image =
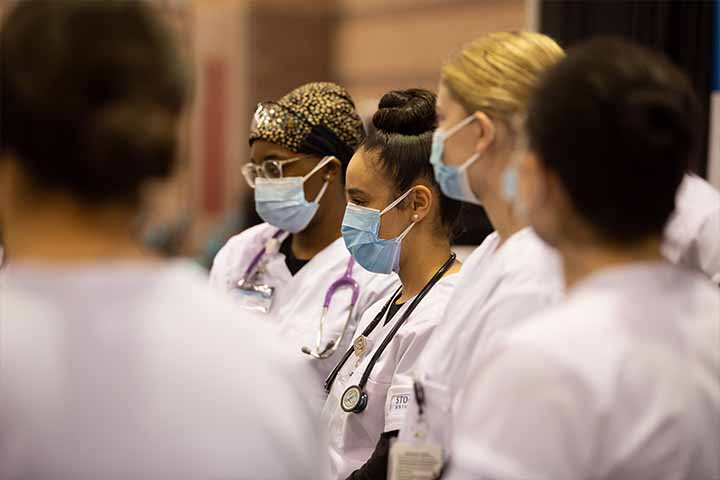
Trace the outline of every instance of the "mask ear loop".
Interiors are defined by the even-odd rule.
[[[474,114],[471,114],[460,122],[445,132],[441,132],[446,140],[448,138],[455,134],[463,128],[471,123],[475,118]]]
[[[384,215],[386,213],[394,208],[399,204],[412,192],[413,188],[412,186],[411,188],[380,212],[380,216]]]
[[[470,167],[470,165],[471,165],[481,157],[481,153],[475,153],[474,155],[470,157],[467,161],[458,167],[459,171],[463,171]]]
[[[327,179],[326,179],[323,184],[320,191],[313,202],[314,203],[319,203],[326,191],[328,187],[329,183]]]
[[[414,187],[411,188],[385,208],[384,210],[380,212],[380,216],[393,209],[399,204],[412,192]],[[400,242],[406,237],[414,226],[416,224],[417,220],[414,219],[410,225],[395,239]]]
[[[443,136],[444,140],[446,140],[474,121],[476,117],[472,114],[451,128],[446,132],[440,132]],[[474,155],[470,157],[467,161],[458,167],[458,171],[464,171],[472,164],[480,158],[481,154],[476,152]]]
[[[412,221],[412,223],[396,238],[397,242],[402,242],[404,239],[410,232],[415,225],[416,225],[417,221]]]
[[[332,156],[325,156],[309,173],[302,177],[304,182],[321,169],[331,161],[336,158]]]
[[[336,157],[330,156],[326,156],[307,174],[303,177],[303,183],[326,165]],[[330,181],[326,178],[320,191],[312,203],[317,203],[321,200],[327,189]]]

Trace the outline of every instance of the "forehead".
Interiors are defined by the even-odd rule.
[[[441,81],[438,87],[438,94],[436,103],[438,111],[449,113],[466,113],[464,107],[457,101],[452,93],[445,84],[445,83]]]
[[[361,185],[366,184],[374,175],[372,162],[375,160],[370,158],[373,155],[361,148],[355,152],[349,163],[346,173],[346,186],[349,187],[362,188]]]
[[[388,181],[381,173],[376,165],[377,157],[377,153],[373,152],[369,152],[363,148],[359,148],[353,156],[348,166],[346,174],[346,185],[347,189],[354,188],[369,192],[377,191],[379,186],[383,189],[387,189],[389,185]]]
[[[264,140],[257,140],[250,146],[250,153],[252,161],[258,163],[264,161],[265,158],[270,157],[282,159],[291,158],[297,156],[298,154],[277,144],[272,143]]]

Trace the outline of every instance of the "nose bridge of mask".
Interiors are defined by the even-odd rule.
[[[301,201],[304,197],[302,177],[285,177],[276,179],[258,178],[256,181],[256,187],[254,193],[256,201],[267,201],[292,200]]]

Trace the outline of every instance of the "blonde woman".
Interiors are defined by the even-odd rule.
[[[455,291],[411,378],[406,379],[415,386],[400,435],[400,443],[421,443],[432,445],[436,469],[440,469],[447,454],[453,403],[464,386],[470,361],[474,354],[529,314],[559,299],[562,291],[562,275],[556,254],[542,242],[528,226],[514,200],[515,186],[514,160],[524,152],[520,126],[527,109],[528,99],[541,73],[564,57],[562,49],[549,37],[531,32],[502,32],[481,37],[463,48],[443,66],[437,105],[439,127],[435,133],[431,158],[436,178],[444,193],[452,198],[484,206],[495,230],[469,258],[461,271]],[[393,464],[393,469],[402,466],[400,461]]]
[[[567,292],[565,300],[534,316],[477,358],[455,422],[452,465],[444,480],[510,479],[565,480],[623,480],[628,479],[687,480],[720,478],[720,357],[717,342],[720,337],[720,297],[716,287],[701,274],[670,263],[660,254],[664,227],[676,205],[676,191],[699,139],[697,99],[688,78],[659,53],[616,39],[596,39],[578,47],[543,77],[530,103],[527,125],[531,153],[520,162],[521,194],[529,220],[539,236],[557,249],[563,260]]]

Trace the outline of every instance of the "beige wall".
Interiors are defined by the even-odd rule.
[[[336,59],[336,76],[340,82],[346,85],[359,103],[367,106],[389,89],[417,86],[436,89],[440,66],[450,53],[477,36],[493,31],[524,28],[525,20],[524,0],[494,0],[474,1],[452,0],[342,0],[342,13],[339,21],[335,53]]]
[[[201,244],[226,211],[248,201],[250,193],[240,174],[240,168],[248,159],[247,134],[251,115],[257,101],[276,98],[302,83],[319,80],[334,80],[348,87],[365,114],[372,113],[380,96],[388,90],[416,86],[435,89],[441,63],[448,54],[476,36],[495,30],[523,28],[526,21],[524,2],[533,0],[153,0],[172,27],[190,62],[195,84],[195,92],[183,133],[180,173],[173,183],[155,193],[151,215],[154,222],[168,223],[182,211],[191,211],[194,220],[189,250]],[[9,1],[0,0],[0,14]]]

